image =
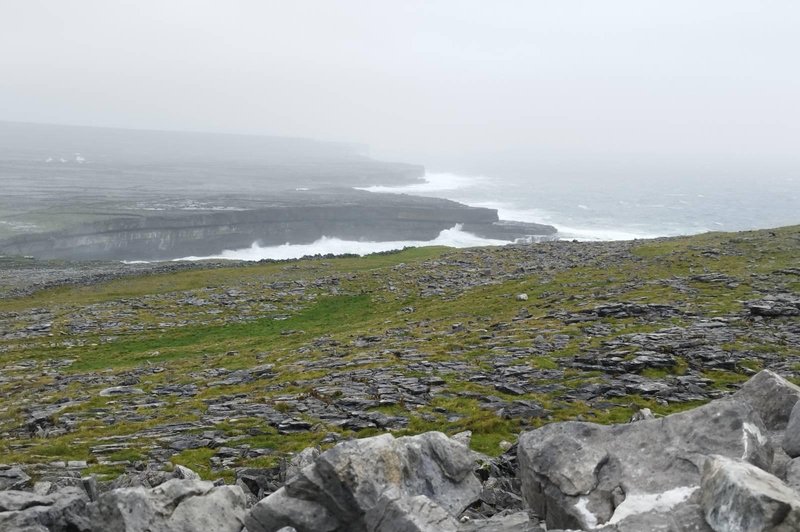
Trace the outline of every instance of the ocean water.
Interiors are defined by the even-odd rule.
[[[415,194],[452,199],[470,205],[497,209],[501,219],[550,224],[556,227],[560,238],[597,241],[637,239],[696,234],[711,231],[731,231],[771,227],[800,223],[800,180],[791,177],[756,180],[653,180],[645,184],[606,181],[574,182],[559,180],[533,183],[522,179],[505,179],[501,181],[488,177],[468,177],[447,173],[427,173],[425,183],[399,187],[366,187],[370,191]]]
[[[398,186],[373,186],[360,189],[375,192],[418,195],[451,199],[468,205],[498,209],[500,219],[549,224],[555,226],[561,239],[588,241],[626,240],[696,234],[711,231],[731,231],[772,227],[800,223],[800,179],[782,177],[760,180],[653,180],[645,185],[622,182],[611,183],[602,180],[570,183],[567,179],[533,183],[526,179],[498,179],[485,176],[467,176],[450,173],[428,172],[421,183]],[[224,251],[215,257],[186,257],[176,260],[225,259],[249,260],[298,258],[316,254],[366,254],[415,246],[441,245],[459,248],[489,245],[502,245],[508,242],[481,238],[463,231],[459,225],[441,232],[433,241],[360,242],[324,237],[311,244],[291,244],[263,247],[255,243],[249,248]]]

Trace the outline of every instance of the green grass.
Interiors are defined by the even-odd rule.
[[[104,398],[95,394],[109,382],[89,379],[63,386],[42,367],[3,371],[3,375],[20,379],[0,384],[1,430],[11,430],[23,423],[27,407],[44,397],[48,403],[66,397],[85,401],[60,413],[80,416],[77,431],[49,439],[8,438],[0,442],[1,462],[46,462],[54,460],[94,460],[89,449],[109,436],[129,435],[131,447],[103,458],[131,463],[145,458],[156,441],[136,437],[137,432],[169,423],[200,420],[209,401],[242,396],[288,414],[292,410],[283,396],[312,397],[328,403],[337,397],[324,394],[318,382],[332,374],[313,363],[333,355],[346,372],[369,368],[422,378],[434,375],[405,353],[410,352],[427,362],[458,362],[477,372],[494,372],[498,352],[513,347],[524,353],[505,365],[546,370],[559,377],[547,381],[569,391],[604,379],[604,374],[569,368],[572,358],[593,349],[601,351],[618,342],[630,359],[638,348],[629,342],[630,335],[687,326],[697,317],[726,316],[745,328],[743,300],[759,297],[775,270],[798,264],[798,228],[785,228],[769,239],[763,231],[737,234],[711,233],[694,237],[637,243],[612,271],[601,262],[523,275],[514,274],[473,288],[446,287],[445,297],[422,297],[420,290],[438,280],[416,281],[446,269],[459,273],[469,252],[437,248],[421,248],[361,258],[313,259],[137,276],[89,286],[47,289],[25,298],[0,300],[0,312],[20,312],[15,326],[25,326],[24,312],[37,307],[51,312],[54,336],[22,340],[1,340],[3,364],[70,358],[76,362],[60,371],[75,376],[92,373],[114,380],[133,371],[159,367],[160,373],[139,372],[139,386],[147,392],[166,384],[199,383],[198,394],[192,397],[161,397],[163,407],[134,409],[150,419],[104,426],[94,412],[129,412],[128,398]],[[438,370],[445,391],[421,408],[402,403],[373,410],[410,419],[399,435],[438,430],[451,434],[471,429],[473,449],[489,454],[499,454],[502,441],[514,442],[519,432],[552,421],[580,419],[600,423],[625,422],[640,407],[664,415],[692,407],[698,403],[664,404],[635,395],[596,404],[569,400],[562,390],[546,394],[505,395],[482,383],[468,381],[469,372]],[[239,460],[235,466],[275,466],[284,455],[321,442],[328,432],[362,437],[383,432],[372,428],[355,434],[311,419],[315,430],[282,435],[260,418],[239,418],[213,426],[239,444],[270,451],[263,457]],[[778,342],[762,343],[744,335],[721,347],[741,357],[738,371],[702,371],[716,389],[730,390],[763,366],[763,355],[792,355],[793,346]],[[587,310],[606,302],[668,303],[684,314],[651,321],[641,318],[606,318],[566,325],[559,313]],[[552,412],[551,418],[528,421],[502,419],[475,398],[488,395],[537,401]],[[242,384],[211,387],[194,375],[215,367],[232,370],[272,362],[276,375]],[[232,478],[232,471],[212,469],[213,449],[193,449],[176,454],[171,461],[197,470],[204,478]],[[107,333],[73,334],[67,328],[73,316],[92,316],[100,322],[122,310],[120,329]],[[196,308],[174,303],[184,297],[213,298],[231,287],[243,292],[243,303]],[[659,379],[698,371],[680,357],[673,368],[643,370],[642,376]],[[307,285],[303,293],[289,293],[295,280],[338,277],[337,296],[326,286]],[[738,279],[738,288],[690,280],[693,275],[715,271]],[[540,336],[549,344],[560,334],[569,338],[564,348],[539,348]],[[91,464],[88,471],[103,475],[115,475],[122,467]],[[387,336],[382,342],[359,347],[354,342],[359,336]],[[471,264],[476,270],[489,266],[489,254]],[[525,320],[515,320],[522,306],[532,315]],[[183,322],[180,327],[160,329],[161,322]],[[289,288],[270,288],[275,281],[288,283]],[[528,293],[528,301],[518,302],[515,294]],[[790,278],[782,281],[789,288],[800,286]],[[490,260],[502,260],[504,251],[497,251]],[[323,336],[336,347],[316,343]],[[71,349],[60,344],[64,339],[76,344]],[[273,320],[275,314],[289,315],[287,320]],[[278,310],[258,310],[268,303]],[[135,331],[135,324],[153,328]]]
[[[88,371],[135,366],[145,363],[156,363],[177,359],[201,357],[204,353],[216,353],[229,351],[233,346],[243,349],[249,348],[253,349],[278,343],[285,345],[298,344],[312,336],[349,329],[374,318],[379,312],[379,307],[373,304],[369,295],[337,296],[323,298],[306,310],[286,320],[263,319],[248,323],[179,329],[153,335],[143,334],[111,343],[84,347],[77,353],[76,362],[70,367],[70,371]],[[298,329],[304,332],[296,336],[285,336],[280,333],[291,329]],[[53,356],[53,351],[38,352],[36,356],[49,358]]]

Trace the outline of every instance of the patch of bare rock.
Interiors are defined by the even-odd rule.
[[[35,482],[20,468],[0,466],[0,530],[79,532],[121,531],[128,532],[203,531],[258,532],[468,532],[473,531],[512,532],[570,530],[611,532],[750,531],[790,532],[800,529],[800,389],[771,371],[761,371],[735,393],[689,411],[656,418],[646,412],[630,423],[607,426],[575,421],[548,424],[520,435],[519,444],[494,460],[469,450],[469,433],[449,437],[436,431],[402,438],[388,434],[342,442],[323,453],[311,448],[298,454],[277,477],[274,471],[249,468],[240,472],[234,484],[205,481],[181,465],[170,472],[149,470],[126,474],[107,485],[74,475]]]

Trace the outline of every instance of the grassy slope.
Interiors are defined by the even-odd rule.
[[[303,364],[325,355],[307,347],[326,335],[349,347],[358,336],[380,335],[399,328],[408,331],[392,345],[417,348],[429,360],[464,360],[478,368],[492,364],[492,352],[484,348],[481,337],[494,322],[512,323],[521,305],[513,296],[525,291],[532,317],[506,331],[499,341],[510,347],[530,347],[536,336],[569,335],[568,345],[554,352],[530,355],[527,363],[536,368],[555,369],[563,357],[571,357],[619,335],[651,331],[681,323],[680,317],[649,324],[635,319],[602,319],[612,332],[590,338],[579,324],[566,324],[552,315],[556,311],[589,309],[602,302],[668,303],[711,318],[741,314],[743,300],[755,298],[758,278],[800,264],[798,226],[772,231],[732,234],[713,233],[694,237],[636,243],[629,258],[610,269],[589,264],[552,272],[539,272],[438,297],[422,297],[413,281],[430,273],[430,261],[466,253],[442,248],[426,248],[356,259],[320,259],[129,278],[93,286],[50,289],[25,298],[0,301],[0,313],[23,314],[33,308],[48,309],[53,317],[53,337],[1,341],[0,366],[5,375],[20,375],[30,370],[8,368],[19,362],[69,358],[75,362],[62,372],[71,376],[97,372],[110,375],[153,365],[165,368],[136,384],[147,390],[164,383],[197,382],[191,373],[204,368],[222,367],[234,369],[274,362],[277,374],[273,379],[240,385],[202,388],[198,395],[186,400],[166,399],[168,405],[146,415],[147,420],[106,426],[86,416],[76,431],[54,438],[0,440],[0,462],[33,462],[66,459],[93,460],[88,448],[108,437],[131,434],[169,422],[196,420],[208,398],[241,394],[280,407],[280,398],[289,394],[316,394],[314,380],[326,374]],[[434,429],[455,432],[470,428],[475,434],[472,446],[484,452],[498,452],[498,444],[525,428],[519,420],[503,420],[460,391],[518,399],[449,373],[444,376],[447,391],[422,410],[407,411],[400,405],[379,408],[386,413],[410,416],[407,434]],[[117,408],[115,399],[93,395],[108,384],[75,382],[52,393],[53,377],[37,370],[24,382],[0,383],[0,433],[22,423],[26,408],[35,401],[56,402],[61,396],[90,398],[63,413]],[[293,435],[281,435],[257,418],[231,420],[214,428],[253,446],[275,449],[278,454],[249,461],[248,465],[270,465],[279,454],[319,442],[330,430],[353,434],[329,427]],[[687,404],[664,405],[638,396],[624,397],[614,406],[599,409],[580,401],[562,401],[558,394],[526,394],[553,411],[552,420],[583,418],[607,423],[628,418],[633,404],[665,413],[692,406]],[[222,306],[220,316],[198,318],[195,308],[175,304],[178,297],[212,294],[234,287],[253,298],[247,320],[225,319],[232,311]],[[112,334],[96,332],[81,335],[70,332],[69,322],[90,309],[96,319],[115,316],[121,307],[129,312]],[[402,358],[370,357],[369,348],[347,347],[343,359],[360,368],[392,366],[404,370]],[[689,291],[678,290],[667,281],[707,272],[722,273],[741,280],[737,288],[721,288],[718,284],[688,281]],[[297,295],[270,288],[271,283],[337,277],[337,290],[309,288]],[[172,459],[212,476],[207,460],[216,452],[211,448],[185,451]],[[745,336],[724,347],[787,355],[795,346],[754,343]],[[111,458],[122,461],[143,458],[154,441],[136,435],[136,445]],[[570,387],[594,378],[595,374],[566,369],[559,383]],[[707,372],[720,388],[746,378],[744,372]],[[270,312],[260,312],[258,294],[265,295],[290,316],[277,321]],[[800,294],[800,276],[785,281],[785,288]],[[112,474],[122,466],[94,466],[92,471]],[[447,421],[437,411],[458,413],[458,420]],[[465,331],[452,334],[453,323],[466,323]],[[184,323],[175,327],[161,327],[165,319]],[[686,369],[679,364],[670,372],[679,373]],[[410,306],[416,310],[410,315],[401,310]],[[356,435],[368,435],[376,431],[367,429]]]

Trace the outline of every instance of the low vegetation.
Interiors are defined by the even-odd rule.
[[[625,421],[641,407],[662,415],[694,406],[733,389],[759,368],[773,368],[793,378],[800,363],[798,317],[793,315],[755,316],[746,302],[775,297],[800,299],[800,226],[774,230],[624,243],[558,243],[463,250],[423,248],[357,258],[314,258],[126,277],[108,282],[46,289],[29,296],[0,300],[0,463],[47,464],[56,461],[85,461],[88,472],[111,476],[143,462],[187,465],[209,478],[230,477],[237,466],[274,467],[289,453],[311,446],[391,430],[400,436],[435,429],[451,433],[470,429],[475,450],[496,455],[525,428],[557,420],[579,419],[604,423]]]

